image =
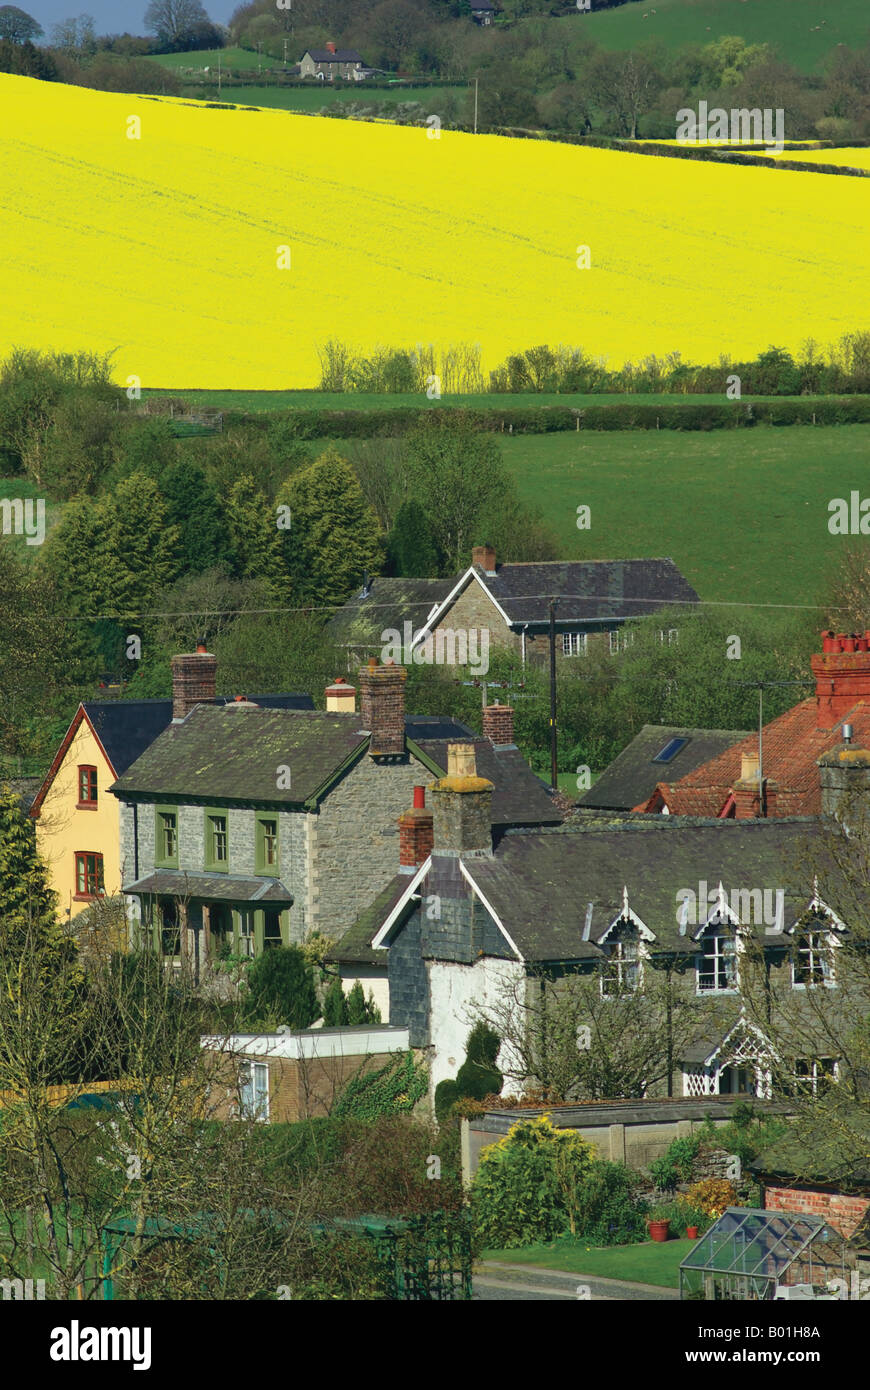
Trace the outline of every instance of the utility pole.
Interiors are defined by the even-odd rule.
[[[474,116],[474,133],[477,134],[478,118],[478,77],[475,78]]]
[[[550,656],[550,742],[551,764],[551,786],[553,790],[558,790],[557,749],[556,696],[556,647],[555,616],[556,600],[552,597],[549,602],[549,634]]]
[[[218,96],[220,101],[221,91],[221,56],[219,51],[218,56]]]
[[[283,65],[286,69],[287,63],[287,55],[288,39],[285,37],[283,41]]]

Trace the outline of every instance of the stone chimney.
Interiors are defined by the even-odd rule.
[[[429,857],[433,847],[433,812],[425,807],[425,788],[416,785],[413,789],[413,807],[402,814],[398,821],[400,836],[400,872],[411,873]]]
[[[360,691],[360,713],[362,728],[371,734],[370,751],[371,756],[386,755],[402,755],[405,751],[405,693],[404,686],[407,676],[405,668],[389,661],[380,666],[373,656],[367,666],[359,669],[358,680]]]
[[[354,713],[356,706],[355,702],[356,692],[355,688],[347,683],[343,677],[337,677],[332,685],[328,686],[325,691],[326,705],[327,712],[348,713]]]
[[[474,852],[492,854],[491,809],[493,783],[477,776],[474,744],[449,744],[448,749],[448,774],[432,785],[434,853],[456,855]]]
[[[734,785],[733,792],[735,803],[735,819],[757,818],[762,814],[761,805],[758,756],[754,754],[742,754],[741,759],[741,777]]]
[[[817,728],[832,729],[858,701],[870,699],[870,633],[852,634],[824,632],[823,637],[823,651],[811,655],[811,667],[816,680],[817,714]]]
[[[216,678],[217,658],[208,652],[204,643],[199,643],[195,652],[173,656],[171,660],[173,701],[173,722],[180,722],[197,704],[214,702],[216,695]]]
[[[493,547],[486,545],[472,547],[471,564],[477,566],[490,576],[496,575],[496,553]]]
[[[870,794],[870,751],[850,743],[842,743],[823,755],[818,761],[821,792],[821,815],[847,823],[861,822],[861,803],[857,800]],[[870,808],[870,802],[863,803]]]
[[[485,706],[483,710],[483,734],[497,747],[509,747],[516,746],[514,740],[514,709],[507,705],[502,705],[496,701],[492,704]]]

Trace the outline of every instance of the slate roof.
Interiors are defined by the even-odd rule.
[[[122,776],[128,769],[172,722],[172,699],[127,700],[117,699],[104,701],[87,701],[80,705],[35,796],[31,797],[30,814],[36,816],[84,716],[89,721],[116,775]],[[309,694],[296,694],[255,696],[254,700],[265,707],[288,709],[313,709],[313,700]],[[234,697],[220,696],[213,702],[219,706],[234,703]]]
[[[700,880],[714,890],[721,879],[727,896],[733,889],[782,888],[785,894],[783,927],[788,930],[804,913],[812,894],[812,885],[803,885],[798,877],[809,842],[819,837],[819,822],[814,818],[741,821],[699,820],[671,817],[628,822],[607,826],[573,821],[540,830],[506,830],[490,856],[463,856],[464,867],[527,962],[592,960],[600,955],[597,944],[624,909],[623,888],[627,888],[629,908],[656,937],[647,949],[696,954],[692,925],[680,934],[676,894],[681,888],[697,892]],[[369,909],[335,949],[335,958],[344,959],[345,942],[353,952],[368,947],[400,895],[377,913]],[[728,1001],[720,1023],[724,1032],[735,1022],[740,1003],[736,999],[733,1018]],[[766,943],[787,945],[791,939],[779,933],[763,934]],[[417,891],[430,892],[425,878]]]
[[[228,707],[197,706],[182,723],[171,724],[110,789],[120,796],[177,797],[205,802],[248,801],[301,806],[320,798],[338,773],[365,752],[370,736],[360,728],[360,714]],[[493,782],[492,825],[560,824],[563,815],[550,799],[546,787],[514,747],[494,748],[488,739],[474,738],[459,724],[461,742],[474,742],[479,773]],[[439,721],[445,737],[411,741],[410,753],[416,750],[433,764],[431,780],[446,774],[447,739],[455,736],[447,721]],[[278,788],[278,769],[284,765],[290,768],[290,787]],[[412,728],[428,728],[411,720]],[[427,773],[420,773],[425,786]]]
[[[388,629],[397,630],[404,637],[403,623],[410,622],[415,633],[423,626],[432,608],[446,598],[456,583],[455,579],[377,578],[370,581],[366,598],[358,596],[349,600],[338,610],[328,624],[331,637],[340,646],[370,646],[372,654],[377,654],[384,643],[380,633]]]
[[[822,807],[817,759],[842,742],[842,722],[850,722],[854,728],[853,746],[857,748],[870,744],[870,703],[861,700],[831,728],[817,728],[818,712],[817,701],[814,697],[801,702],[765,726],[762,731],[763,775],[777,782],[777,816],[817,815]],[[740,778],[742,754],[758,756],[758,735],[754,732],[678,780],[661,781],[657,786],[671,814],[717,816],[725,806],[734,784]]]
[[[376,965],[386,969],[386,952],[371,948],[371,942],[383,923],[409,885],[411,874],[398,873],[362,913],[334,947],[326,953],[324,959],[329,963],[346,963]]]
[[[750,737],[745,731],[709,730],[647,724],[598,778],[592,787],[576,799],[581,806],[620,810],[645,809],[662,775],[666,772],[675,780],[674,773],[685,775],[738,742]],[[686,739],[686,745],[666,764],[652,761],[673,738]]]
[[[273,877],[231,876],[227,874],[200,874],[184,871],[163,869],[151,873],[123,887],[123,892],[138,895],[165,895],[181,898],[243,902],[293,904],[294,896],[281,881]]]
[[[364,61],[361,55],[354,49],[337,49],[333,51],[326,49],[311,49],[307,50],[308,55],[316,62],[326,63],[337,62],[351,63]]]
[[[497,565],[494,576],[475,566],[473,572],[507,615],[509,624],[543,628],[549,623],[549,598],[557,597],[556,630],[575,630],[643,615],[673,604],[697,604],[700,598],[670,558],[605,561],[509,563]],[[464,576],[460,575],[448,580],[387,578],[372,580],[367,596],[349,599],[330,621],[329,632],[338,645],[382,647],[381,632],[389,627],[403,633],[403,623],[412,622],[415,632],[423,627],[433,606],[444,602]]]
[[[549,621],[548,604],[550,596],[559,599],[556,615],[557,627],[570,621],[579,625],[644,615],[671,604],[698,604],[699,597],[670,558],[612,561],[550,562],[497,565],[495,576],[487,576],[480,570],[487,587],[514,624],[546,625]]]

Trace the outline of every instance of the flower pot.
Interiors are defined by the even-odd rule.
[[[693,1240],[697,1239],[699,1230],[698,1225],[686,1226],[686,1237]]]
[[[670,1220],[651,1220],[648,1221],[648,1229],[651,1240],[657,1242],[663,1242],[667,1241],[669,1234]]]

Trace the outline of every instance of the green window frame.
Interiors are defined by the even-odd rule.
[[[257,812],[255,820],[255,864],[257,873],[266,876],[278,876],[280,859],[280,833],[278,811],[274,812]]]
[[[178,807],[174,805],[157,805],[155,809],[155,866],[178,868],[178,822],[179,816]]]
[[[227,808],[218,808],[210,807],[205,809],[204,818],[205,850],[204,856],[206,868],[218,872],[228,872],[229,860],[229,813]]]

